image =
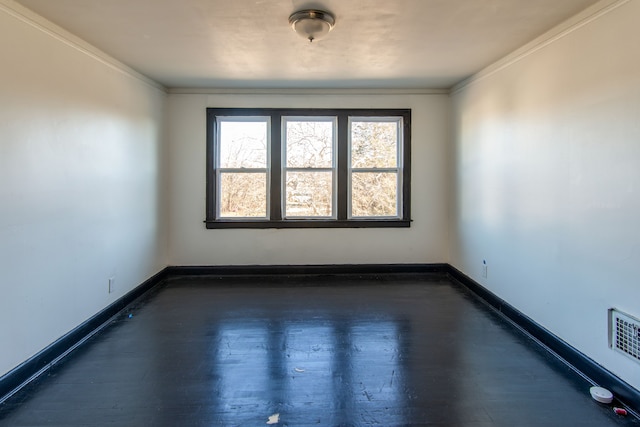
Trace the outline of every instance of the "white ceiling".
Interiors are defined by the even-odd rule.
[[[17,0],[22,4],[140,72],[168,87],[254,88],[448,88],[598,1],[596,0],[205,0]],[[287,24],[290,13],[306,8],[317,8],[331,11],[336,16],[336,27],[326,38],[311,44],[295,34]]]

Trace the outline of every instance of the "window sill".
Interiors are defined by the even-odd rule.
[[[270,229],[274,228],[278,229],[293,228],[405,228],[410,227],[411,220],[397,219],[379,219],[365,220],[290,220],[268,221],[218,220],[212,221],[204,221],[207,229]]]

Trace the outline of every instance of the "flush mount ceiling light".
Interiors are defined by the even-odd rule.
[[[328,12],[311,9],[294,12],[289,18],[289,22],[292,28],[297,34],[311,42],[321,39],[329,33],[335,24],[335,19],[333,15]]]

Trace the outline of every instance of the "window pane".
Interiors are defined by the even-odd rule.
[[[351,168],[397,167],[398,122],[375,122],[355,121],[351,123]]]
[[[265,168],[267,163],[267,121],[227,121],[221,120],[220,125],[220,167],[225,168]]]
[[[352,215],[354,217],[397,216],[397,173],[361,172],[363,173],[352,173],[351,191]]]
[[[266,217],[267,207],[267,195],[266,197],[267,184],[266,173],[220,173],[220,203],[219,207],[220,217]]]
[[[328,217],[332,216],[332,172],[286,172],[286,204],[285,208],[286,216],[290,217],[294,216],[311,217]]]
[[[328,168],[332,167],[333,151],[333,122],[321,121],[286,121],[286,155],[287,159],[286,163],[287,167],[307,168]]]

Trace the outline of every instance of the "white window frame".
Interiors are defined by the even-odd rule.
[[[267,148],[265,168],[221,168],[220,163],[221,154],[220,152],[222,144],[218,143],[215,147],[215,151],[216,195],[216,205],[215,210],[216,214],[216,218],[228,221],[263,221],[269,219],[271,197],[270,193],[271,161],[271,116],[216,116],[216,120],[218,124],[216,131],[216,139],[221,142],[221,128],[220,124],[223,122],[242,122],[249,123],[262,122],[266,123],[266,142]],[[266,178],[265,182],[266,208],[264,216],[247,217],[225,216],[221,216],[222,184],[221,176],[225,173],[265,173]]]
[[[348,163],[347,167],[348,173],[348,182],[347,186],[348,198],[348,204],[347,219],[399,219],[402,217],[403,195],[403,137],[403,118],[395,116],[377,116],[373,117],[367,116],[349,116],[348,123]],[[392,168],[352,168],[352,126],[353,122],[366,122],[397,123],[396,148],[396,167]],[[352,215],[353,209],[352,179],[354,171],[361,173],[374,173],[378,172],[389,173],[396,173],[396,215],[388,216],[356,216]]]
[[[283,116],[281,119],[281,135],[282,145],[281,149],[282,157],[281,165],[282,173],[281,187],[282,195],[281,199],[283,216],[284,219],[323,220],[337,218],[337,211],[336,207],[337,203],[337,117],[333,116]],[[330,168],[311,168],[287,167],[287,122],[293,122],[297,121],[314,122],[328,122],[332,123],[332,164]],[[311,216],[287,215],[287,194],[286,192],[287,172],[312,172],[310,171],[327,172],[331,172],[332,180],[331,215],[327,216]]]

